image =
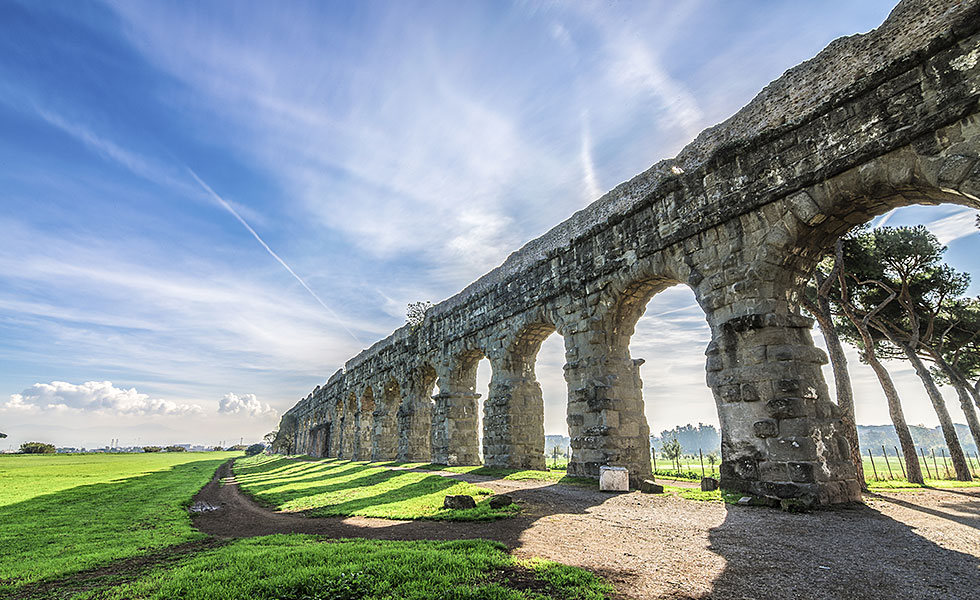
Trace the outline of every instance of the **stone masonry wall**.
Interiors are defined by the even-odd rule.
[[[487,356],[494,370],[484,413],[483,461],[490,466],[543,467],[543,404],[533,365],[540,342],[554,330],[565,339],[572,474],[596,477],[602,464],[628,467],[633,483],[650,473],[649,428],[644,417],[638,359],[629,355],[629,337],[649,298],[670,285],[685,284],[693,289],[713,334],[706,352],[706,381],[714,393],[722,429],[722,487],[747,493],[827,504],[860,498],[835,406],[819,369],[825,354],[812,345],[810,320],[802,317],[794,299],[821,254],[846,230],[892,208],[906,204],[952,202],[978,207],[980,192],[980,3],[947,1],[903,1],[876,31],[835,41],[813,59],[788,71],[729,120],[704,132],[675,158],[660,162],[527,245],[457,295],[433,307],[416,330],[404,326],[355,357],[283,416],[295,426],[294,452],[362,459],[430,460],[446,464],[479,463],[474,364]]]

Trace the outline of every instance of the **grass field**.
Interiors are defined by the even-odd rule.
[[[237,453],[162,453],[158,454],[0,456],[0,588],[0,594],[25,583],[79,571],[113,561],[146,553],[205,537],[192,528],[184,505],[209,479],[220,464]]]
[[[217,467],[234,453],[176,454],[0,456],[0,598],[18,600],[49,598],[138,600],[159,599],[213,600],[422,599],[432,598],[490,600],[602,599],[611,591],[607,584],[586,571],[545,561],[518,562],[498,543],[486,541],[427,542],[335,541],[300,535],[273,536],[228,542],[212,539],[195,530],[185,508],[194,493],[210,479]],[[374,497],[375,502],[430,489],[402,479],[403,484]],[[301,461],[287,461],[273,468],[318,467]],[[376,475],[356,463],[350,468],[368,478]],[[253,476],[260,477],[259,460],[252,460]]]
[[[905,480],[904,460],[899,461],[898,457],[891,455],[886,462],[885,458],[880,456],[874,456],[874,465],[866,455],[863,459],[863,465],[866,479],[870,482],[875,480],[884,481],[895,479]],[[947,458],[944,464],[943,457],[937,456],[934,461],[932,456],[927,455],[927,460],[919,459],[922,472],[926,479],[935,482],[955,485],[961,483],[954,479],[955,475],[952,463]],[[980,479],[980,463],[972,456],[968,463],[972,474],[974,478]]]
[[[866,456],[863,461],[865,479],[871,489],[898,489],[924,487],[917,484],[911,484],[906,480],[904,472],[904,461],[900,462],[896,456],[889,456],[887,464],[884,457],[874,456],[874,469],[871,460]],[[961,482],[946,475],[954,472],[948,460],[945,467],[941,456],[934,461],[929,455],[927,468],[926,462],[920,460],[921,469],[926,479],[925,487],[945,488],[980,487],[980,464],[975,458],[970,464],[975,481],[970,482]],[[702,477],[699,463],[681,462],[679,471],[675,467],[667,468],[658,463],[658,469],[655,474],[659,478],[664,478],[691,481],[699,481]],[[718,470],[711,471],[706,463],[705,475],[718,477]]]
[[[502,544],[479,540],[444,542],[406,542],[350,541],[326,543],[309,536],[280,535],[238,541],[222,548],[201,553],[173,570],[157,570],[131,583],[108,590],[78,595],[77,599],[112,600],[181,598],[207,600],[238,598],[253,600],[312,600],[399,599],[413,600],[446,599],[524,600],[553,598],[591,600],[605,598],[612,588],[585,571],[546,561],[521,563],[512,558]],[[518,578],[536,580],[539,593],[532,594],[511,588],[507,583]]]
[[[486,501],[493,493],[489,489],[433,474],[391,469],[373,464],[332,459],[309,460],[261,455],[237,460],[235,466],[236,479],[243,490],[261,503],[282,511],[307,511],[313,516],[360,516],[399,519],[486,520],[509,516],[520,509],[514,505],[499,509],[491,509]],[[471,495],[477,502],[476,509],[450,510],[442,508],[445,495]]]

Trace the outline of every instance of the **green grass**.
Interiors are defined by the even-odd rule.
[[[225,547],[200,553],[174,569],[156,571],[123,586],[77,595],[75,599],[122,600],[178,599],[199,600],[247,599],[252,600],[358,600],[387,599],[425,600],[431,599],[460,600],[563,599],[600,600],[613,590],[587,571],[544,561],[520,562],[509,556],[503,544],[479,540],[444,542],[390,542],[355,540],[326,543],[310,536],[279,535],[237,541]],[[535,581],[534,592],[519,590],[527,584],[512,584],[517,574]]]
[[[898,457],[890,455],[886,464],[885,458],[877,455],[874,458],[874,469],[869,458],[865,456],[863,460],[863,466],[866,480],[870,482],[879,481],[905,481],[904,460],[900,462]],[[926,461],[919,457],[920,468],[924,477],[930,481],[940,482],[946,487],[963,487],[960,482],[952,478],[955,474],[952,463],[947,459],[945,466],[942,456],[938,456],[935,462],[929,454]],[[980,480],[980,466],[975,458],[971,458],[968,462],[971,473],[975,479]],[[974,485],[980,486],[980,481],[975,481]]]
[[[147,599],[226,600],[407,599],[488,600],[603,599],[613,590],[599,578],[580,569],[543,561],[521,562],[508,555],[503,544],[481,540],[446,542],[325,541],[311,536],[273,536],[222,543],[194,530],[184,506],[224,460],[239,453],[0,457],[0,598],[73,598],[77,600]],[[282,481],[314,477],[326,466],[323,462],[281,461],[259,456],[246,462],[265,466],[266,485],[282,486]],[[360,463],[332,465],[348,474],[347,485],[376,475]],[[413,485],[403,480],[404,485],[374,497],[375,501],[390,500],[393,492]]]
[[[697,501],[723,501],[721,489],[710,491],[703,491],[699,488],[695,488],[676,486],[664,485],[664,491],[667,493],[675,493],[685,499]]]
[[[973,488],[980,487],[980,480],[968,481],[925,479],[925,485],[911,483],[906,480],[891,480],[878,481],[870,480],[867,481],[869,489],[874,490],[909,489],[936,488]]]
[[[376,464],[328,459],[314,461],[275,456],[260,456],[238,459],[235,464],[236,479],[243,490],[261,503],[282,511],[306,511],[312,516],[360,516],[396,519],[487,520],[509,516],[520,510],[516,505],[492,510],[486,501],[492,494],[491,490],[435,474],[390,469]],[[465,510],[449,510],[442,508],[445,495],[471,495],[477,502],[477,508]]]
[[[509,480],[532,480],[551,481],[556,483],[597,487],[597,480],[592,478],[569,476],[564,469],[553,469],[545,471],[537,470],[526,470],[479,466],[449,466],[430,463],[387,463],[383,466],[393,466],[423,470],[444,471],[465,474],[471,474],[492,477]]]
[[[87,455],[0,456],[0,596],[29,582],[63,575],[201,538],[205,535],[193,529],[184,505],[210,478],[222,462],[241,453],[101,454]]]

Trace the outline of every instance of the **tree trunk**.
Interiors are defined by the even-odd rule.
[[[841,411],[841,420],[843,424],[843,433],[849,444],[851,460],[854,464],[859,482],[863,491],[867,491],[867,485],[863,468],[863,460],[860,449],[854,406],[853,393],[845,353],[833,322],[829,301],[824,297],[818,295],[816,307],[807,302],[807,309],[813,314],[817,321],[827,345],[829,357],[833,371],[836,391],[837,403]]]
[[[963,376],[938,353],[930,351],[930,355],[934,358],[937,364],[947,376],[956,390],[961,408],[965,416],[976,446],[980,449],[980,421],[974,408],[969,384]]]
[[[874,353],[874,343],[866,324],[856,318],[850,309],[844,308],[845,315],[854,325],[861,335],[864,347],[862,353],[866,361],[874,371],[884,392],[889,409],[889,413],[899,440],[906,463],[907,477],[910,483],[925,484],[920,464],[908,426],[906,422],[897,390],[887,370]]]
[[[922,360],[911,347],[910,345],[904,342],[898,342],[899,346],[906,355],[924,386],[937,414],[955,472],[957,480],[964,481],[971,481],[972,477],[945,402],[935,382]]]

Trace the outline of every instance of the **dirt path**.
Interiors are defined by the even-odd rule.
[[[584,487],[537,481],[513,481],[444,472],[440,474],[479,484],[518,499],[526,509],[521,516],[489,523],[402,521],[362,518],[314,518],[268,511],[241,494],[226,464],[195,499],[221,508],[195,516],[195,524],[203,531],[221,537],[242,537],[290,532],[391,540],[484,538],[502,541],[519,557],[541,557],[583,567],[606,576],[626,598],[807,599],[977,599],[980,579],[980,490],[892,492],[868,495],[863,505],[796,515],[778,510],[689,501],[672,495],[606,494]]]

